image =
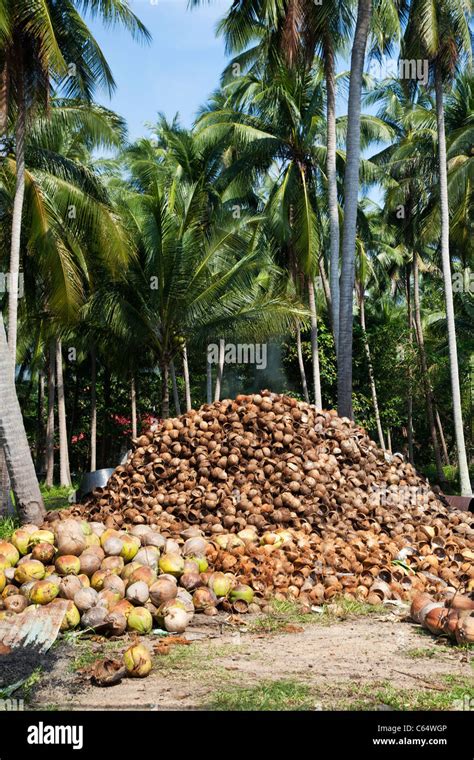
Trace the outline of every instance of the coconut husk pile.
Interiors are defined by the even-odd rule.
[[[264,606],[269,598],[298,598],[305,604],[319,603],[341,594],[375,603],[388,599],[410,599],[417,590],[438,594],[474,590],[473,514],[452,511],[401,455],[390,456],[376,445],[363,429],[332,411],[322,411],[288,397],[266,392],[211,404],[166,422],[136,440],[126,464],[117,468],[105,489],[97,489],[81,504],[76,505],[63,514],[103,522],[107,527],[121,530],[125,525],[150,526],[163,535],[183,542],[182,532],[192,529],[210,540],[206,555],[212,569],[232,572],[239,582],[253,586],[257,602]]]

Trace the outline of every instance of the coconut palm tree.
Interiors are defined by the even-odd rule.
[[[466,452],[461,401],[458,355],[456,336],[450,249],[450,218],[444,97],[445,85],[450,84],[456,72],[461,70],[465,64],[471,65],[472,51],[471,34],[469,25],[472,11],[472,0],[440,0],[434,4],[425,0],[413,0],[404,39],[404,48],[410,57],[428,59],[435,93],[438,145],[439,197],[441,221],[441,238],[440,243],[443,272],[450,364],[453,411],[461,491],[465,496],[472,493]]]

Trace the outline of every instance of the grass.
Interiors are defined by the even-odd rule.
[[[218,711],[305,711],[314,709],[314,702],[311,697],[311,690],[307,685],[292,680],[278,680],[276,681],[266,681],[254,686],[245,688],[239,687],[215,692],[210,702],[205,705],[206,709]]]
[[[4,518],[0,518],[0,540],[9,539],[14,530],[20,525],[20,521],[15,517],[9,516]]]
[[[122,642],[109,642],[103,641],[98,647],[93,647],[90,642],[77,642],[73,645],[81,650],[69,665],[68,670],[74,673],[92,664],[98,660],[102,660],[111,656],[119,650],[123,649],[124,645]]]
[[[74,493],[77,487],[74,483],[71,487],[57,486],[53,486],[48,489],[43,483],[40,487],[46,510],[52,510],[69,507],[69,497]]]
[[[446,689],[442,690],[428,689],[397,689],[387,680],[379,684],[362,686],[358,684],[351,685],[349,689],[353,694],[357,694],[357,699],[348,702],[344,701],[338,706],[344,709],[355,710],[371,710],[377,705],[384,704],[395,710],[446,710],[455,709],[466,700],[474,700],[474,683],[456,676],[442,676],[439,680],[446,684]]]
[[[250,621],[247,630],[251,632],[278,632],[284,630],[286,626],[310,624],[330,625],[342,620],[370,615],[387,614],[387,608],[382,605],[371,605],[355,600],[341,598],[321,606],[321,612],[304,613],[297,602],[272,600],[271,604],[273,611]]]
[[[439,651],[439,649],[431,648],[412,648],[414,649],[405,650],[404,655],[412,659],[421,659],[425,658],[430,659],[434,658]]]

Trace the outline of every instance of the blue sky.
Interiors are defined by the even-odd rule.
[[[187,11],[187,0],[130,0],[131,8],[151,32],[153,39],[149,46],[135,42],[128,33],[118,28],[106,29],[97,19],[90,24],[112,70],[118,87],[111,100],[103,93],[98,93],[97,100],[113,109],[127,120],[131,140],[146,133],[145,122],[155,121],[157,111],[162,111],[170,118],[179,112],[184,126],[191,126],[195,112],[217,86],[226,61],[223,40],[215,37],[216,24],[231,4],[231,0],[216,0],[192,11]]]

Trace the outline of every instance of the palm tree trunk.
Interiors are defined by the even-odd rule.
[[[45,461],[46,478],[44,483],[48,487],[52,487],[54,483],[54,455],[55,433],[54,406],[55,408],[55,341],[52,339],[49,346],[48,379],[48,413],[46,434]]]
[[[461,495],[470,496],[472,492],[469,474],[464,434],[462,410],[455,322],[449,240],[449,208],[445,125],[441,63],[438,59],[435,64],[435,84],[438,139],[441,221],[441,247],[449,350],[453,414],[456,441]]]
[[[330,34],[326,35],[324,57],[327,97],[327,157],[326,166],[328,186],[328,205],[330,229],[330,281],[332,328],[337,353],[339,334],[339,310],[340,306],[339,275],[340,237],[337,188],[336,153],[336,88],[335,59],[332,39]]]
[[[132,375],[131,380],[131,407],[132,429],[132,438],[136,439],[138,434],[137,421],[137,401],[136,386],[135,377],[136,376]]]
[[[359,0],[356,26],[351,58],[351,68],[349,94],[345,181],[345,196],[340,299],[338,357],[338,409],[340,416],[353,417],[352,402],[353,305],[353,297],[355,274],[355,252],[359,181],[361,114],[361,97],[364,63],[372,9],[371,0]]]
[[[438,409],[435,404],[435,411],[436,423],[440,441],[441,441],[441,445],[443,456],[444,461],[446,465],[450,466],[450,461],[447,446],[443,428],[441,420]]]
[[[15,498],[16,508],[23,523],[31,523],[41,525],[45,514],[45,510],[25,430],[22,416],[11,371],[10,349],[7,343],[2,315],[0,315],[0,446],[4,451],[8,472]]]
[[[56,371],[57,383],[58,405],[59,450],[60,458],[60,485],[66,487],[71,486],[71,479],[69,461],[69,444],[67,432],[67,426],[65,400],[65,393],[63,371],[62,342],[58,339],[56,342]]]
[[[330,286],[326,272],[325,267],[324,257],[322,255],[319,260],[319,271],[323,290],[332,326],[332,301],[331,297]]]
[[[311,343],[312,363],[313,389],[315,405],[318,409],[322,409],[322,400],[319,355],[318,338],[317,313],[314,284],[310,276],[308,283],[309,304],[311,317]]]
[[[380,447],[385,451],[385,444],[380,414],[376,387],[370,348],[366,330],[364,290],[363,285],[359,284],[360,321],[362,330],[364,347],[367,361],[367,365],[373,405],[377,431]]]
[[[183,372],[185,388],[185,392],[186,410],[187,412],[191,411],[192,407],[191,390],[190,385],[189,366],[188,361],[187,348],[185,344],[183,347]]]
[[[222,381],[224,368],[225,354],[225,341],[222,337],[219,341],[219,345],[218,364],[216,381],[214,395],[214,401],[216,402],[220,400],[220,398],[222,387]]]
[[[18,80],[18,110],[16,130],[16,185],[13,209],[11,235],[9,285],[8,302],[8,343],[11,353],[9,366],[13,377],[15,377],[18,319],[19,278],[21,233],[25,188],[25,144],[26,122],[26,107],[24,95],[22,73],[20,69]]]
[[[161,365],[162,387],[162,419],[169,419],[169,363],[165,360],[163,360]]]
[[[421,319],[420,301],[418,260],[416,252],[413,258],[414,303],[414,310],[415,324],[425,392],[427,412],[430,434],[433,446],[437,476],[441,483],[445,480],[444,475],[436,430],[434,413],[433,408],[433,396],[428,371],[422,324]]]
[[[303,393],[304,398],[307,403],[309,403],[309,394],[308,390],[303,357],[301,335],[301,327],[299,322],[296,323],[297,352],[297,356],[300,374]]]
[[[170,364],[170,370],[172,383],[173,397],[176,415],[177,416],[181,416],[181,409],[178,390],[174,361],[172,360]]]
[[[387,429],[387,448],[390,454],[393,454],[392,450],[391,431],[389,426]]]
[[[408,438],[408,446],[409,462],[414,466],[414,446],[413,423],[413,378],[412,367],[413,345],[413,320],[411,296],[411,277],[410,268],[408,265],[406,275],[406,294],[409,348],[408,373],[408,387],[407,410]]]
[[[6,515],[14,513],[14,508],[11,496],[11,487],[5,454],[2,447],[0,450],[0,519]]]
[[[92,346],[91,351],[91,417],[90,450],[90,471],[93,472],[97,470],[97,391],[96,387],[97,379],[97,362],[95,346]]]
[[[45,387],[45,380],[44,371],[41,369],[38,374],[37,406],[36,438],[35,457],[37,471],[40,472],[42,467],[41,463],[42,459],[42,449],[44,441],[44,425],[43,421],[44,409]]]

